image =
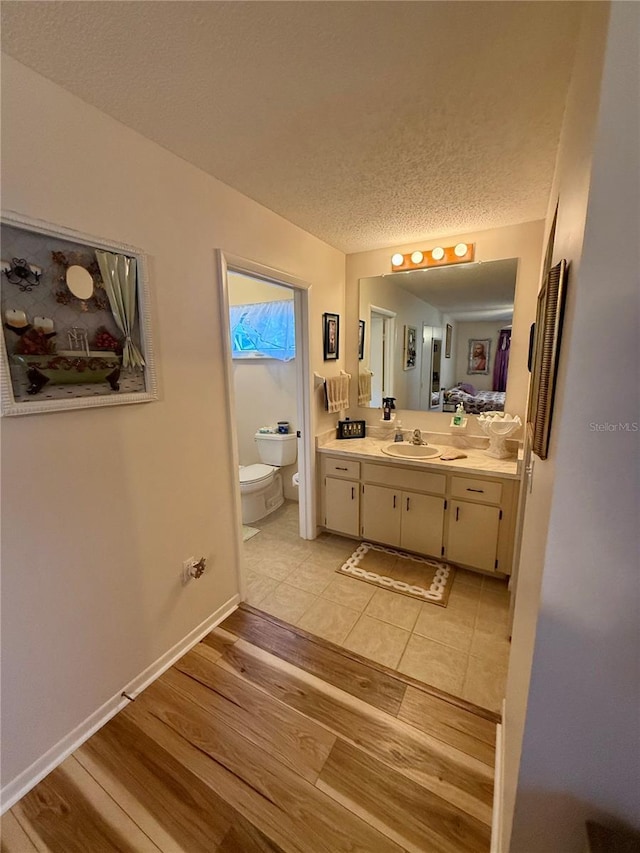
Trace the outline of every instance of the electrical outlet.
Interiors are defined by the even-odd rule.
[[[183,562],[182,575],[181,573],[182,581],[183,585],[185,585],[192,579],[191,572],[195,565],[196,565],[196,561],[194,557],[191,557]]]

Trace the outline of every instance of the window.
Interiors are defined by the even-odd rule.
[[[237,359],[271,358],[283,361],[289,361],[295,358],[295,335],[294,302],[290,299],[270,302],[230,306],[230,322],[232,349],[232,358]]]

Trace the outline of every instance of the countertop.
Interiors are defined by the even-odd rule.
[[[455,472],[469,474],[490,474],[507,479],[520,479],[518,460],[514,457],[507,459],[497,459],[487,456],[483,450],[475,448],[459,449],[438,441],[428,443],[436,447],[466,454],[466,458],[448,461],[437,459],[421,460],[389,456],[382,452],[382,448],[393,442],[388,440],[368,437],[360,439],[331,440],[317,447],[317,452],[357,459],[364,461],[375,461],[387,464],[396,464],[414,469],[427,469],[431,471]]]

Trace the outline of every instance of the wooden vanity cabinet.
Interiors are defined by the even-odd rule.
[[[445,500],[439,497],[414,493],[406,493],[402,494],[402,532],[401,545],[404,549],[423,554],[430,554],[436,556],[441,553],[445,512]]]
[[[327,505],[325,513],[325,526],[337,533],[344,533],[348,536],[357,536],[360,528],[360,502],[358,496],[360,488],[360,483],[350,480],[340,480],[336,477],[327,477],[325,485],[325,492]]]
[[[443,557],[453,563],[474,569],[508,575],[512,569],[519,488],[519,479],[450,474],[448,488],[449,497],[445,523],[444,550]]]
[[[445,499],[419,493],[396,490],[381,486],[367,484],[362,486],[361,509],[362,524],[360,534],[367,539],[423,554],[440,554],[442,547]]]
[[[459,501],[451,501],[448,528],[445,550],[446,558],[454,563],[458,563],[488,571],[495,571],[501,514],[500,508]]]
[[[323,519],[326,528],[339,533],[356,537],[360,535],[360,484],[359,480],[360,472],[360,462],[331,457],[326,457],[324,467],[323,510],[324,514]]]
[[[362,506],[360,535],[365,538],[392,546],[400,547],[401,541],[401,492],[384,486],[372,485],[362,485],[361,502]]]
[[[507,574],[511,572],[518,480],[407,468],[382,462],[360,462],[322,455],[321,523],[329,530],[449,561],[472,569]]]

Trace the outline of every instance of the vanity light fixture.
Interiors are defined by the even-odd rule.
[[[407,271],[424,268],[472,262],[475,256],[475,245],[461,242],[454,247],[435,247],[430,250],[418,250],[405,254],[397,252],[392,255],[391,260],[392,272]]]

